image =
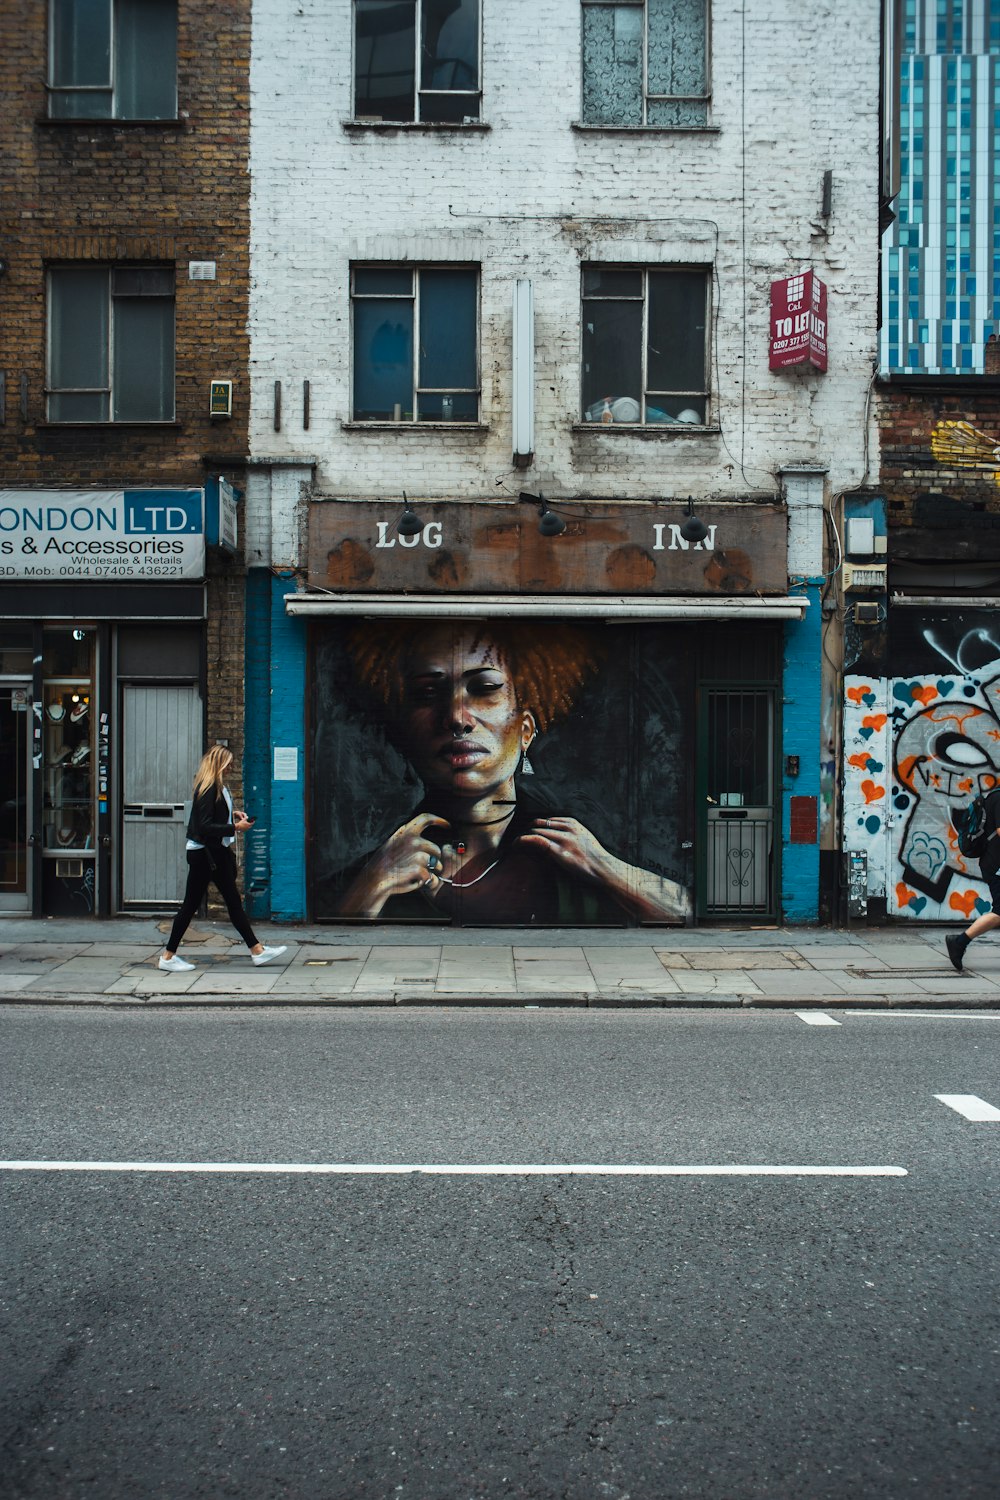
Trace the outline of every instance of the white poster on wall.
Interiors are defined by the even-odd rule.
[[[281,747],[275,746],[273,752],[274,764],[273,777],[274,781],[296,781],[298,777],[298,747]]]

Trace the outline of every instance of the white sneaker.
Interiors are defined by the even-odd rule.
[[[251,953],[251,958],[254,965],[259,966],[266,964],[278,957],[286,951],[286,945],[271,947],[265,945],[260,953],[256,954]]]
[[[177,973],[194,970],[195,966],[176,955],[168,959],[161,954],[158,966],[160,970]]]

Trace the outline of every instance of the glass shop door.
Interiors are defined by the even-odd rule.
[[[30,909],[29,834],[32,827],[31,808],[31,679],[5,679],[0,682],[0,911],[26,911]]]

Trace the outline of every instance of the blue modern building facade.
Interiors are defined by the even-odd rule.
[[[898,22],[898,53],[890,62],[898,103],[889,98],[887,108],[897,108],[899,191],[894,203],[895,219],[885,233],[882,280],[883,318],[879,363],[883,372],[937,375],[984,373],[984,346],[1000,322],[1000,0],[903,0]]]

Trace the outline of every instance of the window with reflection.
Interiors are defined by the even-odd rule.
[[[480,0],[355,0],[355,119],[376,122],[462,124],[480,119]]]
[[[177,118],[177,0],[50,0],[49,51],[49,115],[57,119],[108,119],[161,120]]]
[[[669,427],[673,425],[703,426],[709,421],[708,332],[710,274],[707,268],[654,269],[618,266],[593,266],[583,269],[582,338],[582,402],[585,422]]]
[[[54,422],[169,422],[174,416],[175,334],[174,269],[147,265],[106,267],[76,266],[53,267],[48,274],[48,419]]]
[[[353,419],[359,421],[474,423],[479,419],[478,331],[478,269],[466,266],[426,267],[384,266],[354,266],[352,273],[353,352]]]
[[[708,0],[582,0],[583,86],[583,123],[639,127],[695,127],[707,124],[708,94]]]

